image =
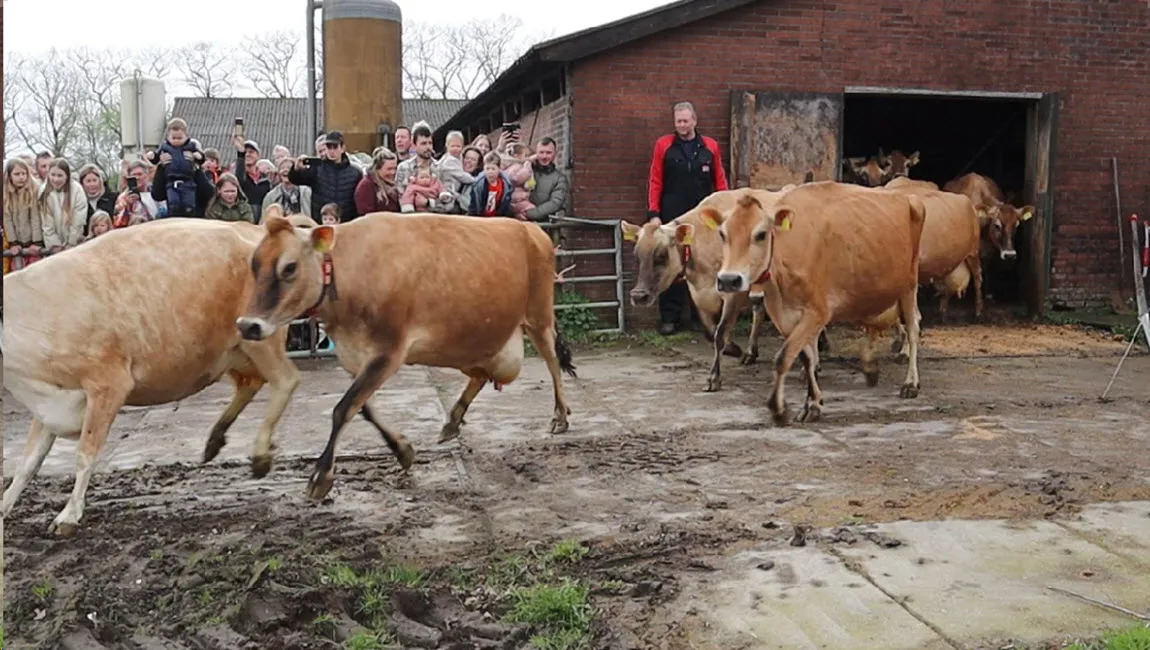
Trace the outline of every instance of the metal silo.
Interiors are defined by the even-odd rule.
[[[381,127],[385,127],[388,133],[403,120],[402,89],[402,18],[399,5],[389,0],[323,0],[323,99],[325,131],[339,130],[343,133],[348,151],[370,152],[381,143]]]

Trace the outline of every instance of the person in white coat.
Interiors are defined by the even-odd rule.
[[[40,193],[39,199],[44,245],[52,252],[75,246],[83,242],[88,210],[88,203],[84,189],[79,182],[73,179],[69,163],[64,158],[56,158],[50,164],[46,180]]]

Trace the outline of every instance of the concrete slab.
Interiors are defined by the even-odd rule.
[[[1145,567],[1093,544],[1049,521],[1024,522],[947,520],[928,522],[896,522],[872,527],[880,533],[902,540],[902,546],[886,550],[862,540],[852,546],[839,546],[844,557],[858,565],[882,589],[905,604],[906,608],[934,625],[942,634],[964,648],[988,639],[1005,638],[1035,643],[1064,634],[1088,635],[1130,622],[1127,618],[1046,589],[1050,585],[1109,600],[1137,610],[1150,608],[1150,582],[1145,581]]]
[[[810,546],[801,548],[767,548],[742,552],[715,562],[717,572],[701,574],[684,591],[679,600],[705,603],[706,633],[695,633],[691,647],[731,650],[743,648],[790,650],[811,650],[829,648],[882,648],[892,650],[931,650],[951,647],[936,633],[826,551]],[[768,561],[775,563],[768,571],[758,568]]]
[[[1057,522],[1066,528],[1083,536],[1089,541],[1129,560],[1150,568],[1150,502],[1121,502],[1092,504],[1083,508],[1077,520]],[[1146,611],[1150,614],[1150,603],[1147,603]]]

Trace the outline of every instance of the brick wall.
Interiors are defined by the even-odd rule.
[[[525,142],[529,139],[532,145],[540,139],[549,136],[557,141],[557,164],[561,169],[566,169],[569,156],[569,119],[570,109],[567,95],[547,104],[532,112],[525,115],[519,119],[521,135]],[[487,134],[494,146],[502,130],[501,126]]]
[[[1144,1],[1050,0],[1014,3],[1007,9],[994,0],[951,3],[890,0],[886,2],[768,0],[675,30],[674,36],[656,35],[574,64],[570,89],[573,101],[574,212],[581,217],[642,219],[645,211],[646,178],[654,139],[672,130],[670,108],[675,101],[691,100],[698,110],[700,131],[717,139],[729,166],[729,90],[841,92],[846,85],[962,90],[1061,92],[1053,181],[1055,206],[1052,257],[1051,296],[1079,304],[1104,302],[1117,282],[1117,240],[1109,156],[1120,158],[1123,210],[1150,214],[1150,16],[1150,4]],[[653,308],[628,317],[651,323]]]

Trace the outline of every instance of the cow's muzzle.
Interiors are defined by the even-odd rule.
[[[648,288],[635,287],[630,292],[630,299],[632,306],[646,307],[652,305],[655,301],[656,297]]]
[[[262,319],[254,318],[241,317],[236,320],[236,325],[240,332],[243,339],[254,341],[260,341],[265,339],[270,335],[273,330],[267,322]]]
[[[716,279],[716,290],[722,293],[732,293],[744,291],[748,288],[748,283],[745,275],[741,273],[724,272],[719,274]]]
[[[1017,256],[1016,250],[1011,250],[1004,250],[1000,251],[1000,259],[1005,260],[1014,260]]]

